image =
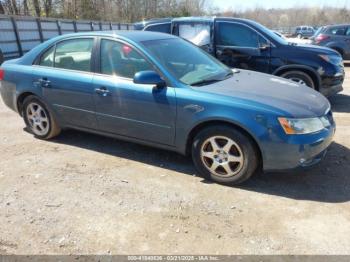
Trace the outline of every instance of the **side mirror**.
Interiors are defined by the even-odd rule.
[[[259,47],[260,50],[267,50],[271,47],[271,43],[270,42],[266,42],[268,43],[261,44]]]
[[[161,88],[166,86],[166,83],[157,72],[153,71],[141,71],[139,72],[138,72],[134,75],[133,82],[137,84],[145,84],[154,85],[158,88]]]

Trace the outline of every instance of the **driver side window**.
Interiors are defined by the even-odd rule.
[[[228,46],[241,47],[258,48],[259,46],[259,35],[253,30],[246,26],[240,24],[234,23],[219,23],[218,32],[218,44],[221,45]]]
[[[103,74],[118,76],[132,79],[137,72],[149,70],[154,70],[154,68],[150,65],[148,61],[141,56],[132,46],[119,42],[111,40],[103,39],[101,42],[101,52],[100,56],[101,72]]]

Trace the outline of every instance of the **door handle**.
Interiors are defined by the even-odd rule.
[[[41,86],[41,87],[46,88],[52,87],[51,86],[51,82],[45,77],[42,78],[38,80]]]
[[[96,93],[100,95],[105,96],[109,95],[110,91],[105,87],[99,87],[101,88],[97,88],[95,89],[95,93]]]

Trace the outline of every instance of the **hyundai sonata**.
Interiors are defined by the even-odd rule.
[[[247,180],[259,167],[266,171],[277,171],[310,166],[320,161],[331,142],[335,128],[328,100],[322,95],[307,87],[276,76],[243,70],[232,70],[194,45],[174,36],[149,32],[91,32],[60,36],[43,43],[18,59],[5,62],[0,69],[1,95],[6,105],[22,116],[28,129],[39,139],[50,139],[59,134],[61,130],[69,128],[105,135],[191,155],[198,172],[203,176],[225,184],[237,184]]]

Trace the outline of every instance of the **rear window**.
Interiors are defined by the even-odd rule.
[[[150,31],[157,32],[166,33],[170,34],[171,32],[171,23],[161,23],[163,24],[158,24],[147,26],[145,29],[145,31]]]

